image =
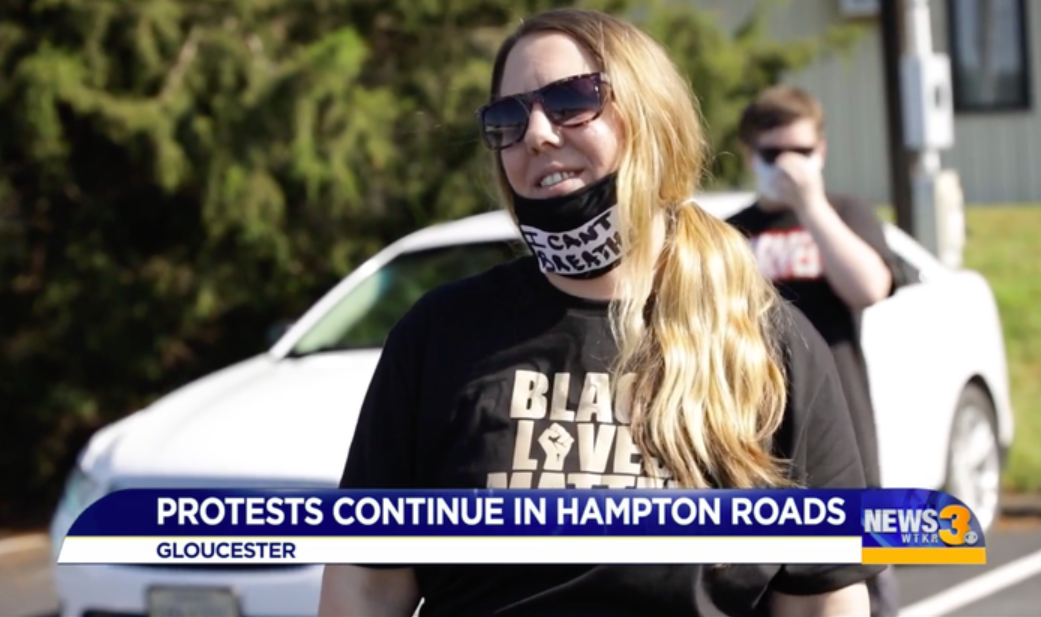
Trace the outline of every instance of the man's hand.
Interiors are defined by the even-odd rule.
[[[822,168],[818,158],[809,158],[793,152],[785,152],[778,157],[775,162],[776,172],[774,184],[780,201],[795,211],[800,211],[826,201]]]

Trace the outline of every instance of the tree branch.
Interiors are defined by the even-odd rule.
[[[170,70],[159,94],[159,99],[167,99],[178,89],[183,81],[184,76],[197,54],[199,40],[201,39],[201,29],[197,26],[193,26],[178,53],[176,61]]]

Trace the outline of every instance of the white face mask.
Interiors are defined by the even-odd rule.
[[[777,167],[762,160],[760,156],[757,154],[753,156],[753,171],[757,180],[757,190],[761,197],[768,200],[775,201],[781,200],[775,185],[778,172]],[[823,160],[818,152],[809,157],[803,157],[800,159],[814,171],[819,172],[823,169]]]
[[[777,173],[776,167],[763,161],[757,153],[753,158],[753,170],[757,180],[757,190],[761,197],[768,200],[775,201],[779,199],[774,186]]]

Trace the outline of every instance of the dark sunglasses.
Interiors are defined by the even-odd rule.
[[[522,140],[527,131],[531,111],[537,102],[541,105],[546,116],[555,126],[574,127],[593,121],[601,115],[608,97],[608,79],[604,73],[593,73],[570,77],[550,83],[535,91],[503,97],[489,103],[477,110],[482,138],[488,149],[499,150],[507,148]]]
[[[801,155],[805,157],[811,156],[815,151],[817,147],[795,147],[781,148],[773,147],[757,148],[757,153],[763,161],[769,164],[773,164],[780,155],[786,152],[793,152]]]

